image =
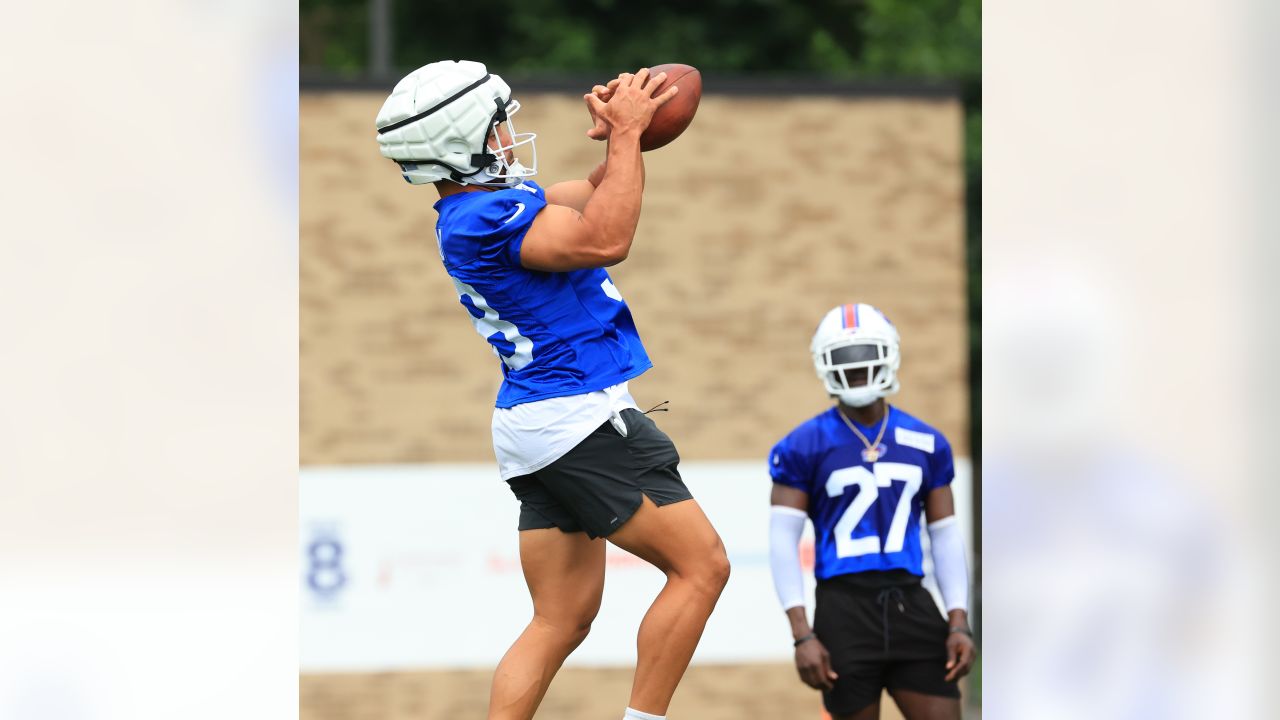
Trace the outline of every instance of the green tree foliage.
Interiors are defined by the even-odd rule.
[[[402,3],[397,9],[396,61],[406,66],[417,66],[426,58],[469,57],[483,60],[493,68],[515,75],[545,72],[603,72],[607,74],[655,63],[654,57],[692,64],[707,72],[760,74],[830,73],[814,65],[808,49],[815,34],[826,35],[825,25],[838,25],[840,36],[855,37],[863,3],[837,0],[818,2],[779,2],[771,0],[649,0],[643,3],[606,0],[523,0],[517,3],[451,3],[444,19],[440,3]],[[414,28],[439,28],[439,32],[414,32]]]
[[[368,57],[368,23],[367,0],[299,0],[299,19],[300,63],[304,68],[321,69],[344,75],[356,75],[363,71]]]
[[[532,0],[484,2],[394,0],[394,63],[405,70],[441,58],[469,58],[483,61],[494,70],[513,75],[577,72],[614,72],[655,63],[655,58],[690,63],[709,73],[883,77],[976,78],[979,73],[980,3],[976,0],[649,0],[643,3],[620,0]],[[348,74],[360,73],[366,63],[367,0],[300,0],[303,65]]]

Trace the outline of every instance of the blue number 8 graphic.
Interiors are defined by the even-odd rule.
[[[332,538],[321,538],[311,542],[308,548],[308,556],[310,563],[307,579],[309,587],[319,595],[328,597],[340,590],[346,584],[346,577],[341,565],[343,553],[340,542]]]

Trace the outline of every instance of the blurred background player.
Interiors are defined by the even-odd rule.
[[[823,692],[824,705],[836,720],[878,718],[881,691],[886,688],[908,720],[941,720],[961,717],[957,679],[968,673],[975,655],[967,613],[968,581],[963,542],[954,512],[951,483],[955,474],[950,444],[940,432],[886,402],[885,397],[898,391],[899,341],[897,330],[879,310],[867,304],[847,304],[828,311],[810,345],[817,374],[838,405],[797,426],[772,449],[769,462],[773,485],[771,500],[770,557],[775,587],[795,638],[795,663],[803,682]],[[806,517],[812,520],[815,532],[815,574],[818,581],[814,626],[807,621],[798,547]],[[944,620],[929,592],[922,587],[923,564],[919,518],[922,509],[927,520],[936,575],[948,614]]]
[[[640,625],[634,683],[625,718],[662,719],[729,574],[728,559],[719,537],[686,488],[676,468],[679,459],[672,441],[636,406],[626,383],[652,366],[626,304],[604,268],[626,259],[639,219],[645,172],[638,139],[657,109],[676,94],[676,87],[653,97],[665,74],[627,73],[583,96],[594,124],[587,136],[608,142],[606,160],[585,180],[558,183],[544,190],[528,178],[536,173],[535,134],[516,134],[511,117],[519,108],[507,84],[479,63],[444,61],[420,67],[397,84],[376,118],[382,154],[396,161],[410,184],[433,183],[439,192],[437,234],[441,258],[478,333],[492,345],[504,375],[492,421],[493,444],[501,475],[520,502],[520,561],[534,605],[534,617],[494,671],[488,718],[492,720],[531,719],[562,662],[584,640],[600,606],[605,574],[605,537],[665,572],[668,581]],[[529,153],[529,168],[516,157],[516,150]]]

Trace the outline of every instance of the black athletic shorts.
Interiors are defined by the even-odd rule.
[[[640,507],[643,496],[648,496],[655,505],[661,506],[692,498],[677,469],[679,457],[673,442],[648,416],[633,408],[620,412],[629,433],[624,438],[610,421],[606,421],[570,451],[546,467],[531,474],[511,478],[507,483],[521,503],[518,530],[557,528],[565,532],[585,532],[592,538],[605,537],[624,524]]]
[[[853,714],[880,699],[882,688],[908,690],[930,695],[960,698],[957,682],[945,682],[946,646],[949,626],[929,592],[921,586],[919,578],[904,571],[858,573],[821,580],[817,587],[814,631],[831,655],[832,668],[839,676],[833,690],[823,693],[825,708],[833,715]]]

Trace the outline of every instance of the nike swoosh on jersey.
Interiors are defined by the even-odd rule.
[[[515,203],[517,209],[515,213],[502,224],[508,224],[521,214],[525,208],[525,205],[522,203]]]

